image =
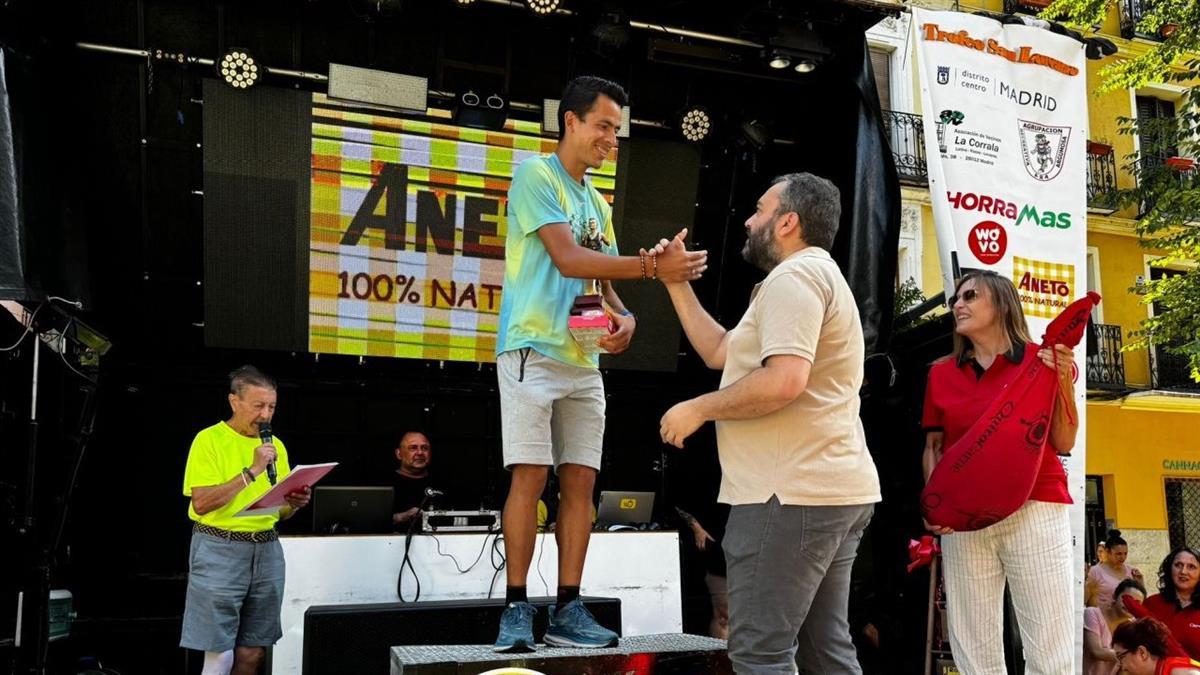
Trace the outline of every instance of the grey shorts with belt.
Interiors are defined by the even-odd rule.
[[[238,647],[269,647],[282,637],[280,617],[285,574],[285,563],[280,541],[276,540],[261,543],[233,541],[194,531],[191,541],[188,584],[180,647],[199,650],[222,652]]]

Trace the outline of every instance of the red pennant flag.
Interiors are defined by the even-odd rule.
[[[1031,359],[1024,364],[1013,381],[961,438],[945,451],[922,492],[921,503],[925,519],[931,524],[950,528],[956,531],[970,531],[985,528],[1011,515],[1025,503],[1032,491],[1046,445],[1055,396],[1061,391],[1057,374],[1038,359]],[[1074,302],[1049,324],[1040,346],[1051,349],[1058,343],[1074,348],[1081,341],[1092,308],[1100,302],[1100,295],[1089,291],[1086,296]]]

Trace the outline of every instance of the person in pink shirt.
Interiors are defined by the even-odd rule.
[[[1102,561],[1090,568],[1085,585],[1085,606],[1105,609],[1112,603],[1116,587],[1125,579],[1134,579],[1145,585],[1142,573],[1137,569],[1126,564],[1128,553],[1128,543],[1122,538],[1119,530],[1114,529],[1109,531],[1108,539],[1104,543],[1106,555]]]
[[[1139,602],[1143,602],[1146,596],[1146,590],[1139,581],[1132,579],[1125,579],[1118,584],[1110,601],[1105,608],[1087,607],[1084,612],[1083,675],[1112,675],[1117,663],[1117,657],[1112,645],[1112,634],[1118,626],[1134,618],[1120,599],[1127,594]]]

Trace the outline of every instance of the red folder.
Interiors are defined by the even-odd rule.
[[[274,514],[287,504],[285,496],[290,493],[302,490],[315,484],[339,464],[337,462],[310,465],[298,465],[272,488],[258,499],[244,507],[236,516],[250,516]]]

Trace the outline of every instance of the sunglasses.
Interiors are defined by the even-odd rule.
[[[948,306],[952,307],[961,299],[964,303],[969,304],[975,301],[978,297],[978,293],[976,289],[972,288],[973,289],[967,289],[958,294],[951,295],[948,300]]]

